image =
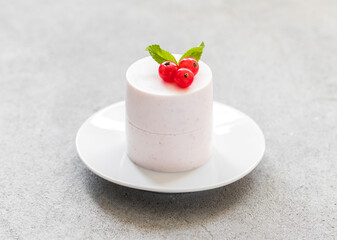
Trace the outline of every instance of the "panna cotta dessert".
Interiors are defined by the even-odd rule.
[[[189,57],[187,51],[179,62],[174,58],[181,56],[171,54],[159,48],[163,52],[149,51],[151,56],[140,59],[129,67],[126,74],[127,83],[126,102],[126,127],[127,153],[129,157],[135,164],[151,170],[163,172],[177,172],[190,170],[199,167],[211,158],[212,120],[213,92],[212,71],[203,61],[198,61],[204,48],[203,44],[196,48],[202,51],[198,53],[190,54],[196,58]],[[155,54],[161,55],[162,59],[158,59]]]

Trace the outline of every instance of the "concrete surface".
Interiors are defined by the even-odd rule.
[[[337,4],[336,0],[278,1],[237,1],[88,1],[10,1],[0,0],[0,239],[216,239],[337,239]],[[204,40],[206,44],[203,60],[213,68],[216,99],[242,110],[254,118],[261,126],[266,136],[267,148],[263,161],[249,176],[228,186],[211,191],[187,194],[158,194],[134,190],[118,186],[96,177],[79,161],[74,144],[76,132],[83,121],[97,110],[124,98],[125,69],[135,60],[147,55],[143,48],[154,42],[173,52],[182,52]]]

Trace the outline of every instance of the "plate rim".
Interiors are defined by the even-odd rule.
[[[125,101],[118,101],[99,110],[94,113],[87,118],[80,126],[76,134],[75,143],[77,153],[80,159],[88,169],[96,175],[108,181],[118,185],[126,187],[150,192],[167,193],[187,193],[204,191],[219,188],[230,184],[237,181],[242,178],[246,176],[256,168],[258,164],[262,161],[266,148],[266,144],[265,137],[261,129],[257,123],[250,117],[246,114],[235,108],[219,102],[217,101],[213,101],[213,105],[214,103],[225,106],[239,112],[247,118],[254,124],[256,128],[260,133],[263,141],[261,154],[257,160],[246,170],[237,176],[227,181],[217,183],[217,184],[208,185],[196,188],[182,189],[172,189],[164,187],[150,187],[139,185],[131,184],[127,182],[112,178],[100,173],[90,166],[84,159],[79,150],[79,134],[82,129],[87,122],[97,114],[110,108],[125,104]],[[171,174],[163,172],[162,174]],[[146,169],[148,171],[154,171]],[[160,171],[155,173],[161,173]]]

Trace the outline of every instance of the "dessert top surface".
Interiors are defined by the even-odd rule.
[[[192,85],[185,89],[179,88],[176,84],[164,82],[160,77],[158,73],[159,64],[153,60],[151,56],[145,57],[137,61],[130,66],[127,71],[126,76],[128,83],[135,88],[140,91],[149,94],[166,96],[170,96],[186,94],[196,92],[208,85],[212,80],[212,74],[211,70],[208,65],[201,61],[199,61],[199,72],[195,77]],[[173,55],[178,59],[181,57],[178,55]]]

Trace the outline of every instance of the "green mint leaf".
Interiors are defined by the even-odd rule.
[[[205,45],[203,41],[200,45],[200,46],[189,49],[188,51],[183,54],[179,61],[179,64],[182,59],[187,57],[191,57],[197,60],[198,61],[199,61],[203,52],[203,47],[204,49]]]
[[[162,49],[161,49],[159,45],[151,45],[146,48],[146,49],[150,54],[155,61],[160,64],[166,61],[171,61],[175,63],[177,63],[177,62],[174,56],[170,53]]]

